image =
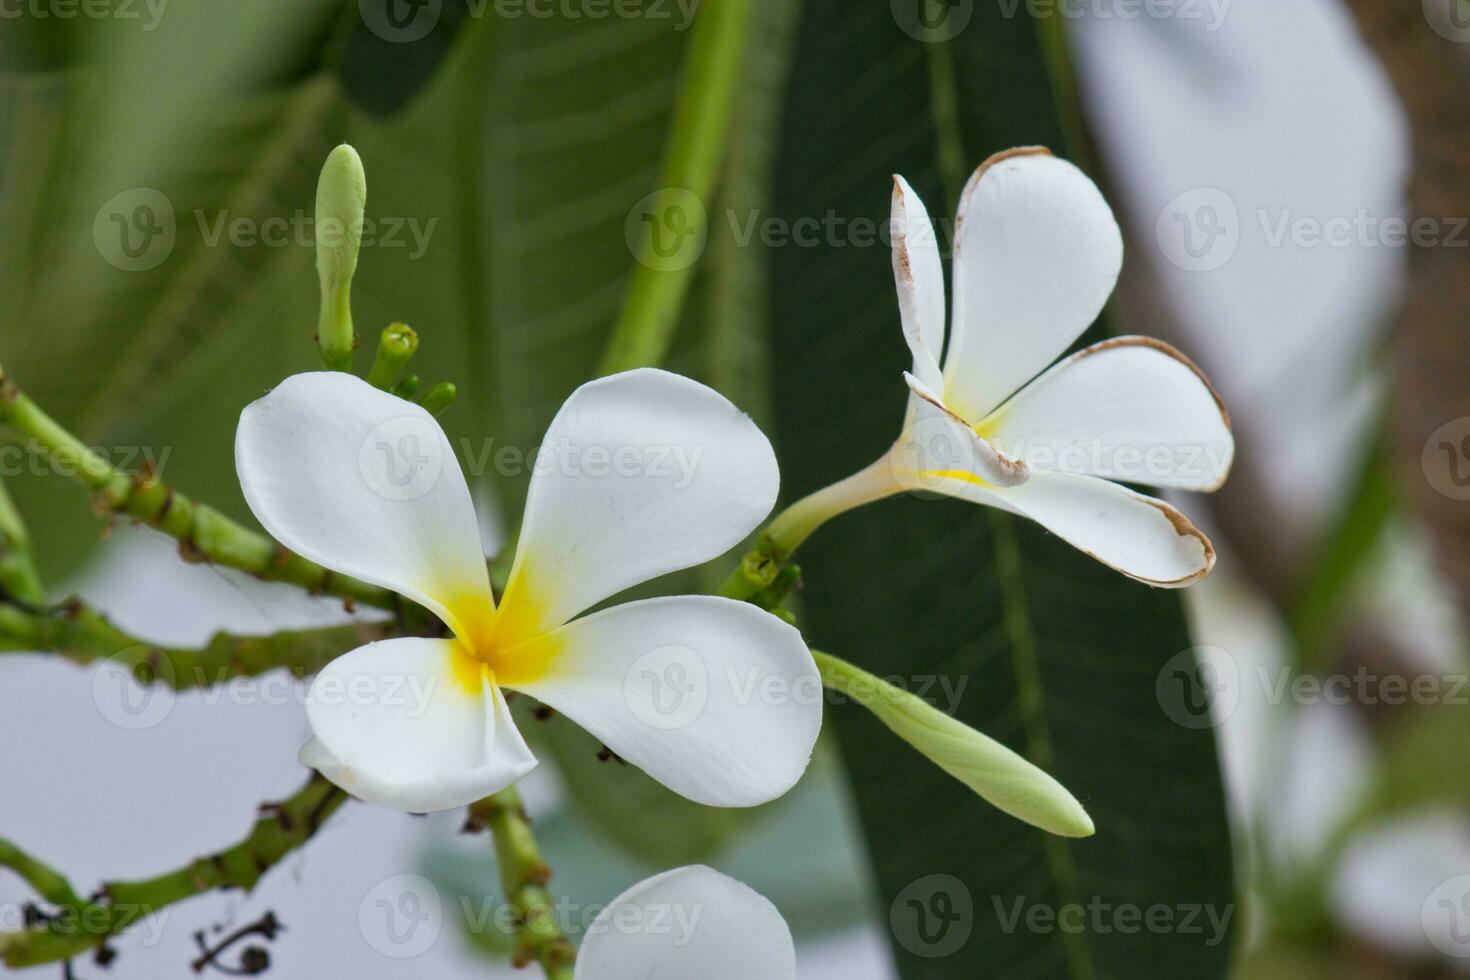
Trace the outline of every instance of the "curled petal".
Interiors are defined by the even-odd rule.
[[[362,579],[409,597],[440,615],[461,636],[473,635],[487,617],[493,603],[473,505],[462,472],[442,429],[425,410],[342,372],[318,372],[292,376],[243,411],[236,436],[236,465],[246,501],[263,526],[286,547],[336,572]]]
[[[788,927],[775,906],[746,885],[704,866],[689,866],[649,878],[616,897],[593,921],[579,951],[575,977],[579,980],[795,980],[795,945]]]
[[[1074,546],[1127,576],[1154,586],[1175,588],[1186,586],[1205,577],[1215,566],[1215,552],[1208,538],[1179,511],[1164,501],[1139,494],[1121,485],[1093,477],[1033,471],[1026,483],[1010,488],[987,488],[959,480],[941,480],[928,488],[936,492],[1000,508],[1034,520]]]
[[[312,682],[306,707],[314,737],[302,751],[302,761],[362,800],[411,812],[431,812],[468,804],[515,783],[537,764],[515,726],[502,694],[454,640],[403,638],[366,645],[335,660]]]
[[[915,377],[905,373],[911,392],[904,432],[888,456],[892,476],[899,485],[911,490],[935,489],[933,485],[945,480],[968,481],[983,487],[1009,487],[1024,482],[1029,474],[1025,465],[1002,454],[962,419],[952,412]]]
[[[1087,475],[1184,490],[1211,491],[1223,484],[1234,458],[1234,441],[1226,411],[1200,370],[1173,347],[1148,337],[1124,337],[1096,344],[1053,366],[976,427],[1007,454],[1025,460],[1035,469]]]
[[[942,390],[943,383],[939,365],[945,338],[945,297],[939,243],[930,217],[922,201],[902,177],[895,176],[891,208],[892,260],[904,334],[913,356],[913,372],[928,389]]]
[[[742,541],[770,511],[779,489],[779,471],[769,441],[748,417],[717,392],[697,382],[666,372],[643,368],[584,384],[568,398],[548,430],[530,487],[516,559],[502,604],[502,631],[517,638],[533,636],[560,625],[601,600],[656,576],[712,560]]]
[[[579,619],[544,637],[558,651],[546,675],[517,687],[569,717],[622,757],[686,798],[711,806],[753,806],[781,796],[795,784],[808,765],[821,723],[823,697],[819,673],[797,629],[749,604],[711,596],[681,596],[627,603]]]
[[[950,350],[944,366],[944,401],[966,420],[980,420],[1060,355],[1097,318],[1116,284],[1123,256],[1122,234],[1109,206],[1093,182],[1073,164],[1054,158],[1045,149],[1029,148],[997,155],[977,170],[962,194],[956,229]]]

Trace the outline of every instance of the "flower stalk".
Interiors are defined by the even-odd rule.
[[[346,794],[315,774],[298,793],[283,802],[263,805],[251,833],[233,847],[198,859],[177,870],[146,880],[105,883],[96,897],[84,901],[60,873],[0,838],[0,867],[12,868],[34,888],[39,896],[66,914],[39,917],[35,926],[0,934],[0,961],[11,969],[66,960],[99,946],[142,919],[180,901],[216,889],[250,889],[285,856],[305,844],[346,799]]]
[[[45,600],[44,590],[33,560],[28,531],[4,484],[0,481],[0,593],[33,605],[43,604]]]
[[[491,833],[505,897],[515,911],[518,932],[513,961],[518,968],[534,962],[541,964],[548,980],[572,980],[575,949],[562,932],[555,918],[555,902],[545,888],[551,877],[550,868],[542,858],[518,792],[512,786],[470,805],[465,831],[472,832],[487,830]]]

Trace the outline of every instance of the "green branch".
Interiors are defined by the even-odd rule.
[[[38,611],[0,603],[0,652],[52,652],[83,665],[109,659],[139,676],[181,690],[214,686],[235,678],[256,676],[283,667],[298,679],[313,675],[339,656],[368,643],[404,634],[396,622],[358,623],[254,636],[218,632],[203,647],[166,647],[147,642],[116,627],[100,613],[74,600],[56,608]]]
[[[488,829],[492,835],[504,894],[516,914],[517,937],[513,961],[518,968],[533,962],[541,964],[548,980],[572,980],[575,949],[562,932],[555,918],[555,902],[545,888],[552,874],[541,855],[519,795],[513,786],[471,805],[466,826],[466,832],[476,832]]]
[[[57,911],[38,915],[34,924],[19,931],[0,933],[0,961],[11,969],[65,960],[102,945],[109,938],[174,903],[216,889],[252,889],[262,876],[291,852],[306,843],[347,797],[344,793],[316,774],[298,793],[281,803],[264,805],[251,833],[236,846],[198,859],[173,872],[140,881],[105,883],[95,899],[83,901],[62,875],[0,838],[0,865],[18,872]]]
[[[122,515],[178,539],[181,554],[186,560],[211,563],[240,570],[264,580],[286,582],[319,594],[328,594],[382,608],[395,608],[397,599],[390,591],[336,573],[289,551],[266,536],[251,531],[211,507],[191,500],[148,472],[131,475],[118,470],[48,416],[15,386],[0,368],[0,424],[6,424],[31,437],[46,450],[59,471],[71,474],[94,493],[95,510],[104,515]]]
[[[22,519],[3,483],[0,481],[0,590],[14,598],[33,604],[42,604],[45,600],[44,591],[32,557],[29,535]]]
[[[689,242],[702,242],[709,231],[706,206],[728,143],[735,93],[750,31],[751,0],[714,0],[700,8],[690,42],[685,79],[671,129],[662,185],[647,215],[677,238],[676,251]],[[678,255],[671,261],[663,261],[656,255],[642,254],[628,296],[600,367],[605,375],[661,362],[670,344],[698,256]],[[690,194],[698,206],[688,207]]]

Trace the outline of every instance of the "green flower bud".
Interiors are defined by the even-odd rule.
[[[366,181],[362,163],[355,149],[343,143],[331,152],[321,172],[316,197],[316,244],[321,300],[317,339],[323,361],[330,370],[349,370],[356,343],[352,322],[350,300],[352,278],[355,273],[363,228],[366,196]]]
[[[869,710],[900,738],[997,808],[1031,825],[1062,837],[1089,837],[1095,832],[1093,823],[1079,802],[1054,778],[1013,751],[941,711],[921,699],[828,654],[812,651],[826,686],[845,695]]]

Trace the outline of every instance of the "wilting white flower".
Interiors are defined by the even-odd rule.
[[[1197,367],[1169,345],[1143,337],[1121,337],[1091,346],[1044,370],[1097,318],[1115,286],[1122,262],[1122,233],[1096,186],[1076,167],[1037,147],[999,154],[977,170],[962,193],[954,234],[953,285],[948,350],[945,358],[946,307],[938,241],[925,206],[901,177],[895,177],[892,208],[893,260],[903,331],[913,356],[908,409],[899,441],[876,464],[793,505],[771,527],[768,538],[781,558],[822,523],[843,511],[900,491],[927,491],[992,506],[1032,519],[1076,547],[1131,577],[1157,586],[1185,586],[1209,573],[1216,557],[1208,538],[1172,505],[1130,490],[1116,480],[1199,492],[1220,487],[1233,460],[1234,442],[1223,407]]]
[[[665,371],[638,370],[587,383],[569,396],[549,428],[531,481],[515,560],[501,604],[494,603],[469,489],[444,433],[428,412],[344,373],[294,375],[244,411],[236,437],[237,468],[246,499],[260,522],[288,548],[330,569],[392,590],[435,612],[453,632],[453,639],[401,638],[366,645],[335,660],[314,680],[307,702],[313,736],[301,759],[359,798],[410,811],[434,811],[466,804],[514,783],[536,765],[508,710],[503,691],[521,690],[570,717],[618,754],[680,794],[711,806],[748,806],[774,799],[793,785],[808,763],[821,720],[820,678],[797,630],[749,604],[708,596],[655,598],[579,614],[632,585],[713,559],[743,540],[769,512],[779,490],[777,464],[767,439],[747,417],[712,389]]]
[[[621,894],[600,913],[589,928],[578,953],[575,980],[795,980],[794,942],[786,922],[771,902],[742,883],[704,866],[689,866],[649,878]]]

